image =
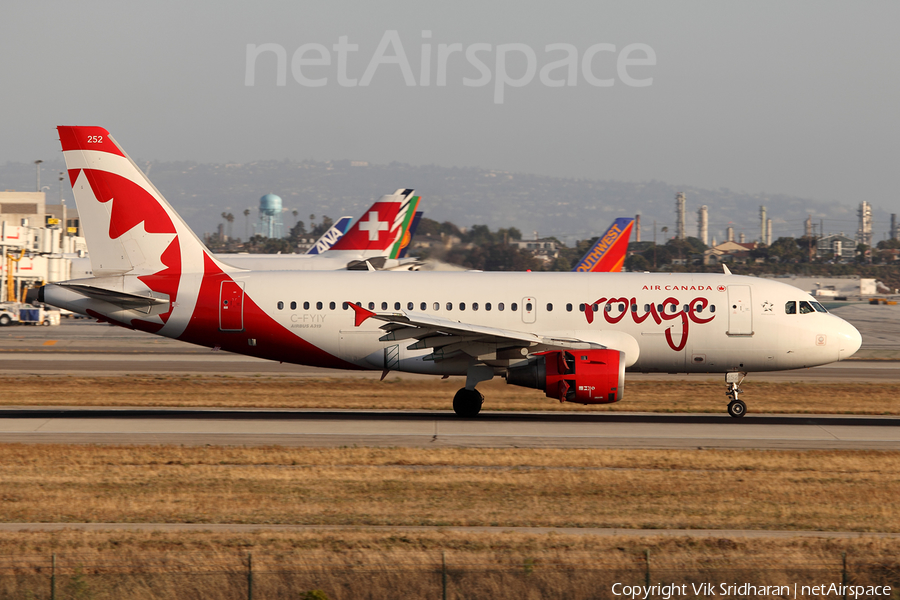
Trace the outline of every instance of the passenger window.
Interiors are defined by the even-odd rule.
[[[284,304],[283,301],[279,301],[277,304],[277,306],[278,310],[282,310],[284,308]]]
[[[505,307],[504,303],[500,302],[502,303],[498,303],[497,308],[498,306],[498,311],[504,311]]]
[[[401,306],[400,302],[395,302],[394,305],[394,310],[400,310]]]
[[[658,304],[657,307],[657,312],[661,313],[664,311],[664,307],[662,304]]]
[[[387,310],[388,308],[388,303],[386,302],[382,302],[381,305],[381,309],[383,310]]]
[[[650,312],[651,305],[649,304],[645,304],[644,307],[644,312]]]
[[[291,311],[292,310],[296,310],[297,306],[297,305],[296,301],[292,301],[290,304]]]
[[[336,308],[336,303],[332,301],[332,302],[329,303],[329,307],[332,311],[333,310]],[[344,308],[346,309],[346,305]]]
[[[702,313],[703,309],[703,305],[698,303],[695,308],[695,311],[698,313]]]
[[[584,303],[580,303],[582,304],[579,304],[579,311],[581,312],[585,312],[586,306]]]
[[[709,310],[710,308],[710,312],[715,313],[716,309],[715,305],[710,305]]]
[[[624,312],[625,310],[625,304],[621,303],[619,305],[619,312]]]
[[[438,302],[434,302],[433,305],[433,310],[435,311],[439,311],[440,309],[440,305]]]
[[[546,306],[546,310],[549,312],[551,312],[553,310],[553,306],[552,303],[548,303]]]
[[[612,309],[612,305],[608,304],[606,304],[604,308],[605,312],[611,312]]]
[[[487,311],[491,311],[492,307],[492,304],[490,303],[485,303],[485,310]]]
[[[307,300],[303,304],[303,309],[305,310],[309,310],[310,304]]]
[[[466,304],[464,303],[459,303],[459,310],[464,311],[466,307]]]
[[[316,309],[318,310],[322,310],[323,306],[323,303],[320,301],[316,303]]]
[[[407,305],[407,310],[413,310],[414,308],[414,303],[412,302],[408,302]]]
[[[479,304],[476,302],[475,301],[472,305],[472,309],[473,311],[477,311],[479,308]]]
[[[371,310],[375,310],[375,303],[373,302],[369,302],[368,305],[368,309]]]
[[[814,310],[810,303],[806,301],[799,301],[799,314],[806,314],[814,312]]]
[[[637,311],[638,308],[636,304],[631,304],[630,307],[631,312],[637,312]]]
[[[423,302],[421,302],[420,305],[420,310],[422,311],[426,311],[427,309],[427,303]]]
[[[598,312],[599,310],[599,305],[597,304],[593,304],[592,307],[592,311],[594,312]]]
[[[788,301],[785,305],[785,313],[788,314],[796,314],[796,301]]]
[[[525,308],[526,311],[530,312],[533,310],[533,306],[531,302],[527,302],[529,303],[526,303]]]
[[[686,305],[683,305],[683,311],[687,313],[690,309],[690,307],[688,304],[684,304]]]
[[[829,312],[825,308],[824,306],[817,302],[811,302],[812,305],[817,312],[825,313]]]
[[[511,303],[511,309],[512,311],[516,311],[518,310],[518,306],[517,303]]]
[[[567,303],[566,306],[567,313],[568,312],[572,312],[573,308],[573,306],[571,303]]]
[[[349,307],[347,302],[343,302],[342,305],[343,310],[348,310]]]

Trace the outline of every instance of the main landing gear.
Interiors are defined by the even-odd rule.
[[[484,401],[484,396],[476,389],[461,388],[455,395],[453,401],[453,408],[455,412],[459,417],[470,418],[477,416],[480,411]]]
[[[466,377],[466,386],[458,391],[455,395],[453,401],[453,408],[457,416],[465,418],[472,418],[478,415],[482,407],[484,401],[484,397],[475,387],[480,381],[487,381],[493,378],[494,374],[493,368],[485,365],[479,365],[475,364],[470,366],[467,370]]]
[[[729,403],[727,409],[729,414],[735,418],[742,418],[746,413],[746,404],[737,397],[742,391],[739,387],[747,373],[735,372],[730,372],[726,374],[727,391],[726,394],[729,399]]]

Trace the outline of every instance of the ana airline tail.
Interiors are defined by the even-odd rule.
[[[343,216],[316,241],[306,254],[311,255],[318,255],[328,250],[345,234],[349,227],[352,217],[348,216]]]

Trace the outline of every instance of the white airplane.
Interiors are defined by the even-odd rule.
[[[860,347],[861,336],[852,325],[829,313],[807,293],[777,281],[728,274],[552,273],[411,273],[383,271],[251,271],[230,266],[214,257],[107,132],[100,127],[59,127],[60,139],[93,264],[94,277],[43,286],[40,301],[115,324],[200,345],[278,361],[342,369],[371,369],[466,377],[466,384],[452,399],[455,413],[470,418],[480,411],[484,398],[475,386],[498,375],[511,384],[544,390],[549,398],[584,404],[610,403],[623,399],[625,372],[725,373],[729,414],[740,418],[746,411],[739,386],[747,372],[798,369],[846,359]]]

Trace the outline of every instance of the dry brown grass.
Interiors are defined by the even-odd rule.
[[[254,598],[293,598],[310,589],[321,589],[333,600],[356,598],[441,598],[441,562],[446,559],[448,598],[553,598],[582,599],[608,597],[611,584],[617,581],[632,584],[643,583],[646,568],[645,551],[650,551],[652,582],[748,581],[756,585],[798,583],[815,584],[841,580],[841,553],[847,553],[851,583],[896,584],[900,541],[868,538],[841,540],[644,538],[542,535],[511,533],[462,534],[454,532],[412,533],[378,533],[362,531],[292,533],[261,531],[250,534],[141,532],[65,532],[0,534],[0,595],[16,597],[47,597],[51,554],[57,554],[57,597],[92,598],[247,598],[247,553],[253,554]]]
[[[457,380],[389,379],[383,382],[368,379],[342,378],[331,379],[262,377],[132,376],[115,377],[0,377],[0,388],[10,392],[0,395],[0,406],[32,405],[103,406],[386,409],[450,410],[453,395],[461,383]],[[624,401],[610,405],[584,406],[558,402],[545,397],[542,392],[513,386],[496,380],[478,385],[487,398],[483,410],[690,412],[724,412],[726,388],[722,382],[628,381]],[[745,399],[753,412],[849,414],[900,414],[900,384],[834,383],[827,384],[746,382],[743,387]]]
[[[725,529],[900,531],[900,452],[653,451],[649,450],[441,449],[111,447],[3,445],[0,472],[0,511],[7,522],[105,522],[276,523],[363,525],[470,525]]]

